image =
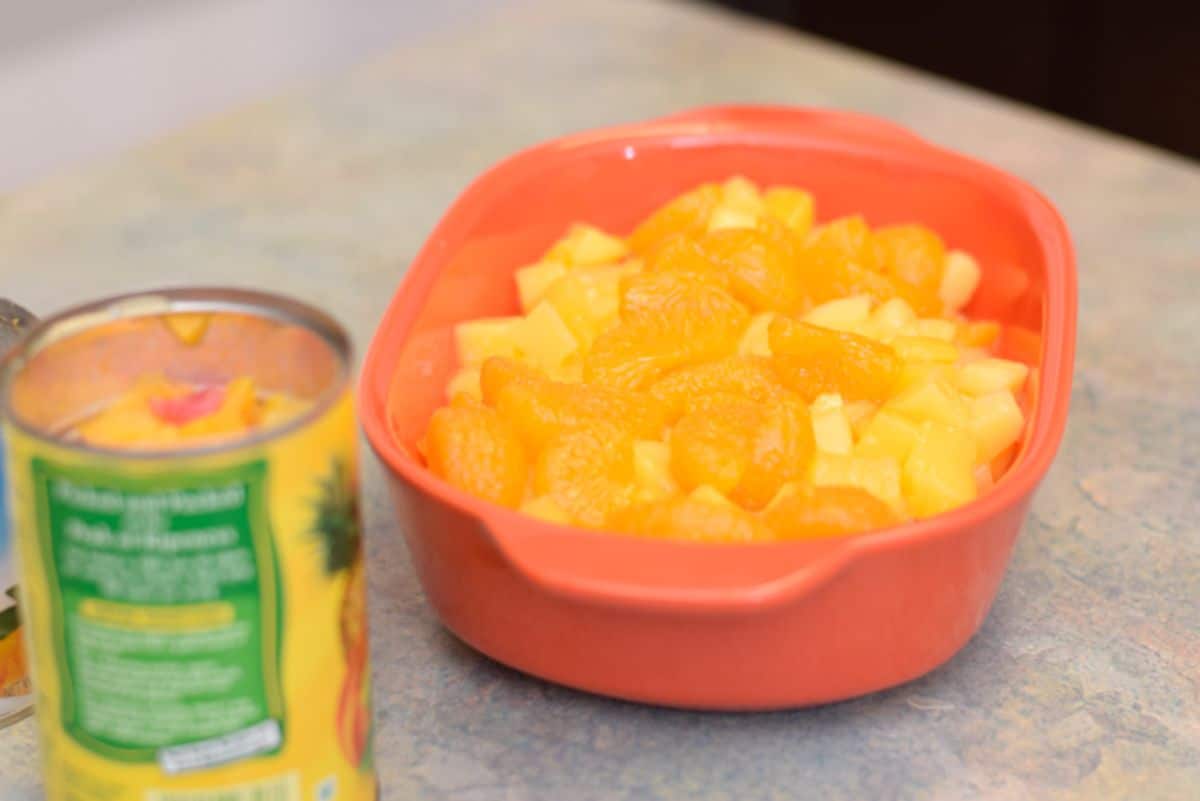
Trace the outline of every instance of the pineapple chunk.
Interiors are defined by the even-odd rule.
[[[519,509],[524,514],[552,523],[568,525],[573,522],[569,514],[564,510],[549,496],[542,496],[525,501]]]
[[[869,316],[867,319],[860,322],[847,329],[849,333],[888,344],[895,338],[895,333],[893,329],[881,327]]]
[[[905,505],[901,490],[901,473],[899,461],[890,456],[866,456],[824,453],[817,453],[813,459],[810,470],[810,481],[817,486],[853,486],[864,490],[887,504],[901,515],[905,516]]]
[[[907,459],[920,434],[919,424],[895,412],[885,408],[876,413],[866,425],[855,448],[855,453],[864,456],[889,456],[902,463]]]
[[[845,411],[850,423],[855,439],[858,439],[878,408],[876,404],[869,401],[861,400],[845,404]]]
[[[766,213],[785,224],[801,237],[806,236],[812,228],[814,217],[814,201],[811,194],[802,190],[790,187],[772,187],[765,192],[763,198]]]
[[[961,428],[930,420],[922,424],[919,437],[904,465],[902,473],[902,490],[909,509],[918,517],[929,517],[961,505],[975,498],[977,490],[974,474],[975,460],[975,447],[970,433]]]
[[[926,336],[897,336],[891,344],[900,358],[906,362],[923,362],[954,363],[959,359],[959,349],[950,342]]]
[[[494,356],[517,357],[517,349],[513,336],[518,326],[523,323],[524,318],[517,316],[511,317],[485,318],[463,322],[455,326],[454,332],[460,364],[474,366],[480,365],[488,358]]]
[[[616,268],[577,268],[553,283],[545,292],[545,299],[555,308],[583,348],[589,348],[597,336],[617,318],[619,311],[619,283],[622,273]]]
[[[705,503],[715,506],[720,506],[732,508],[740,508],[719,491],[710,485],[705,484],[697,487],[690,493],[689,498],[694,501]]]
[[[897,393],[932,382],[939,382],[954,385],[955,371],[952,365],[932,362],[904,362],[895,386]]]
[[[955,341],[958,329],[955,323],[951,320],[936,318],[922,318],[910,323],[913,335],[941,340],[949,343]]]
[[[955,382],[959,389],[969,394],[979,396],[1003,390],[1014,392],[1018,391],[1027,378],[1029,367],[1022,362],[998,358],[987,358],[961,365],[958,369]]]
[[[960,347],[960,351],[959,364],[962,365],[980,361],[986,359],[991,358],[991,353],[987,349],[979,347]]]
[[[1004,390],[971,399],[969,410],[969,427],[976,444],[976,461],[985,465],[1015,442],[1021,434],[1024,424],[1023,415],[1011,392]]]
[[[981,271],[977,261],[969,254],[960,250],[952,250],[946,255],[941,283],[939,289],[939,297],[948,310],[958,310],[967,305],[980,283]]]
[[[619,284],[622,277],[638,274],[644,270],[644,261],[636,258],[629,258],[614,264],[589,266],[580,268],[575,271],[581,274],[590,276],[594,274],[600,279],[609,278]]]
[[[669,466],[670,456],[669,446],[661,442],[648,440],[637,440],[634,444],[634,457],[635,477],[640,501],[650,501],[672,496],[678,492],[678,487],[671,474]]]
[[[561,368],[567,358],[578,350],[579,343],[561,316],[548,301],[544,300],[514,327],[511,337],[518,359],[548,372]]]
[[[480,365],[462,367],[447,385],[446,394],[448,400],[453,401],[456,397],[465,396],[473,400],[482,401],[482,395],[480,382],[481,370]]]
[[[776,315],[771,312],[764,312],[754,316],[751,320],[739,343],[738,351],[740,355],[749,356],[761,356],[768,357],[772,355],[769,344],[768,331],[769,325]]]
[[[197,344],[203,337],[206,332],[211,317],[210,313],[176,313],[167,315],[162,318],[168,328],[181,343],[189,346]]]
[[[964,429],[967,427],[968,415],[967,404],[955,389],[945,382],[935,380],[906,389],[885,403],[883,407],[916,422],[935,421],[939,423]]]
[[[562,264],[555,262],[540,262],[517,270],[515,276],[521,308],[524,313],[528,313],[545,294],[547,289],[559,279],[567,274],[567,268]]]
[[[643,263],[639,260],[629,260],[620,264],[577,268],[572,273],[590,289],[595,305],[593,312],[599,318],[615,318],[619,312],[622,278],[640,273]]]
[[[853,437],[850,423],[842,397],[835,393],[819,395],[811,404],[810,411],[815,444],[818,451],[835,454],[849,454],[853,447]]]
[[[870,297],[866,295],[858,295],[832,300],[815,307],[805,315],[805,321],[813,325],[841,331],[852,331],[868,320],[870,313]]]
[[[879,305],[871,315],[872,322],[879,328],[885,331],[898,332],[917,320],[915,312],[907,302],[900,298],[892,298]]]
[[[755,184],[744,176],[735,176],[726,181],[723,185],[721,191],[721,207],[743,212],[755,218],[764,213],[764,203]],[[754,226],[753,222],[749,225]]]
[[[722,204],[713,210],[708,225],[708,232],[733,228],[752,228],[756,226],[758,219],[756,215],[741,208],[737,208]]]
[[[571,226],[567,234],[550,249],[544,260],[560,262],[569,266],[583,266],[608,264],[619,261],[628,254],[628,248],[624,240],[609,234],[596,227],[584,224],[576,224]]]

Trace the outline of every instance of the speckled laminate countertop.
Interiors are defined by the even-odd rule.
[[[1195,164],[799,36],[703,9],[647,2],[532,0],[479,5],[476,13],[349,74],[198,125],[122,157],[0,197],[0,275],[3,291],[43,312],[96,295],[181,281],[267,286],[319,303],[344,319],[363,347],[407,263],[441,212],[474,174],[516,148],[565,132],[720,101],[765,101],[846,107],[891,117],[932,140],[976,155],[1032,181],[1060,206],[1077,240],[1080,270],[1079,348],[1071,424],[1057,463],[1039,494],[995,606],[978,636],[951,663],[911,685],[855,701],[807,711],[748,715],[684,713],[613,702],[530,680],[474,654],[440,628],[421,596],[372,461],[366,484],[381,777],[386,799],[589,801],[604,799],[989,799],[1185,801],[1200,795],[1200,438],[1200,169]],[[0,801],[25,801],[39,795],[31,721],[0,733]]]

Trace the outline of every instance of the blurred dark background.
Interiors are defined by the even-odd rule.
[[[927,0],[821,2],[810,0],[704,0],[788,25],[1163,147],[1194,158],[1200,158],[1200,2],[1088,0],[1008,0],[998,3]]]

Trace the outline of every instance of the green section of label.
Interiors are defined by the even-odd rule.
[[[280,611],[277,572],[265,504],[266,465],[260,461],[212,472],[141,475],[68,467],[37,458],[32,464],[39,514],[39,535],[54,603],[64,729],[82,745],[107,758],[135,762],[154,761],[158,749],[222,737],[274,717],[283,724],[278,659]]]

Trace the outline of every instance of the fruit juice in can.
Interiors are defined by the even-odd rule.
[[[1,383],[12,527],[19,557],[23,609],[48,801],[366,801],[375,797],[364,569],[357,494],[356,432],[350,387],[349,339],[337,323],[311,307],[266,294],[223,289],[172,289],[90,304],[42,321],[4,361]]]
[[[18,588],[16,582],[15,554],[8,524],[5,474],[3,461],[0,457],[0,729],[26,717],[32,710],[32,696],[24,652],[24,639],[21,632]],[[28,311],[6,299],[0,298],[0,358],[23,336],[34,317]],[[3,453],[3,438],[0,434],[0,453]]]

